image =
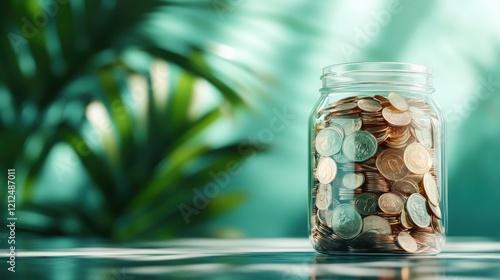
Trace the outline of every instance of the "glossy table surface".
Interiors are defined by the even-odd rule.
[[[0,279],[53,279],[70,280],[85,279],[100,280],[193,279],[500,279],[500,242],[477,238],[449,238],[444,250],[441,254],[434,256],[414,256],[392,255],[387,256],[345,255],[326,256],[315,253],[307,239],[181,239],[150,243],[119,244],[112,245],[94,241],[59,239],[30,240],[20,243],[16,250],[16,273],[6,271],[9,265],[2,261]],[[2,257],[7,254],[2,246]]]

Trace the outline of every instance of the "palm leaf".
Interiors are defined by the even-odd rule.
[[[206,53],[194,46],[186,54],[172,49],[145,32],[152,14],[166,7],[206,8],[209,3],[156,0],[134,1],[130,0],[116,1],[113,8],[104,7],[104,1],[94,0],[58,5],[58,13],[49,17],[45,26],[35,27],[36,35],[31,38],[22,38],[22,31],[26,23],[23,18],[32,19],[35,14],[42,11],[42,5],[35,1],[24,1],[7,0],[0,14],[0,30],[5,34],[14,33],[21,36],[22,45],[13,44],[8,36],[0,37],[0,45],[4,51],[0,52],[0,85],[13,101],[13,111],[20,112],[30,103],[38,113],[38,117],[27,122],[19,115],[13,124],[1,122],[0,145],[12,147],[1,156],[0,166],[13,166],[22,161],[30,166],[23,194],[25,201],[23,211],[40,213],[54,221],[64,218],[73,218],[87,229],[86,234],[123,238],[144,235],[161,237],[172,236],[183,230],[182,219],[177,210],[178,203],[189,200],[191,188],[202,186],[211,180],[208,173],[222,171],[226,162],[245,158],[236,153],[237,146],[231,145],[215,148],[202,137],[218,121],[228,117],[219,107],[207,109],[207,113],[197,116],[187,116],[192,105],[196,82],[201,79],[213,85],[223,99],[220,106],[227,106],[232,111],[248,106],[241,95],[226,81],[218,77],[216,72],[204,60]],[[59,142],[67,143],[76,153],[82,166],[104,199],[99,219],[94,219],[81,205],[68,203],[53,207],[40,203],[35,203],[32,196],[36,189],[38,177],[53,146]],[[161,59],[178,68],[173,90],[169,91],[169,104],[161,110],[155,104],[155,96],[148,73],[137,72],[148,80],[148,113],[147,134],[144,138],[134,127],[140,123],[132,108],[128,107],[125,100],[130,89],[127,83],[130,73],[138,74],[123,55],[133,50],[150,59]],[[113,158],[109,152],[100,153],[98,147],[91,147],[86,143],[83,125],[93,125],[82,116],[78,116],[83,122],[63,118],[60,123],[46,123],[46,115],[53,104],[66,105],[70,100],[84,107],[91,101],[103,103],[117,136],[111,140],[118,149],[118,158]],[[197,223],[238,204],[243,196],[222,194],[211,202],[208,210],[196,217]],[[23,150],[26,142],[33,135],[42,135],[45,144],[36,158]],[[46,227],[32,227],[26,222],[24,229],[40,233],[55,234],[65,233],[63,226],[52,222]],[[147,223],[143,224],[135,218],[140,214],[148,215]],[[168,203],[157,205],[150,203],[164,199]],[[130,221],[129,225],[122,225],[123,221]],[[43,133],[47,130],[55,133]]]
[[[94,153],[91,147],[90,148],[77,130],[63,123],[59,128],[61,139],[67,143],[77,154],[82,164],[85,168],[93,181],[93,182],[97,184],[105,199],[107,207],[110,208],[114,205],[115,183],[112,176],[111,177],[112,172],[104,160]],[[103,213],[104,214],[112,211],[108,211]]]
[[[172,63],[175,63],[183,69],[192,73],[197,76],[206,80],[218,89],[225,99],[232,104],[237,105],[244,105],[245,103],[241,96],[234,90],[219,79],[213,75],[213,73],[207,68],[205,64],[200,62],[200,59],[195,59],[195,60],[187,58],[174,52],[156,45],[147,45],[142,49],[145,51],[156,57],[162,58]]]

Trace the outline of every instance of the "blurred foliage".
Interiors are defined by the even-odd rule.
[[[231,185],[245,184],[250,198],[235,211],[216,221],[212,217],[242,200],[242,194],[222,194],[198,215],[193,215],[189,228],[200,221],[211,219],[209,226],[231,225],[247,235],[256,237],[305,236],[307,224],[305,210],[306,144],[306,116],[316,100],[321,66],[352,61],[405,61],[433,66],[435,73],[436,97],[443,108],[449,124],[449,207],[450,235],[471,235],[496,236],[500,218],[493,210],[500,191],[496,174],[500,132],[498,124],[500,103],[498,70],[498,20],[488,0],[466,5],[432,1],[362,1],[346,2],[276,1],[270,6],[258,1],[218,1],[42,0],[4,1],[0,15],[0,180],[5,179],[6,168],[17,168],[19,183],[19,204],[23,209],[23,222],[37,220],[38,224],[22,224],[25,230],[46,234],[69,234],[67,220],[77,220],[82,234],[108,236],[113,238],[184,236],[186,227],[176,206],[183,201],[189,204],[193,188],[203,188],[208,181],[207,170],[219,172],[224,157],[241,161],[242,156],[236,153],[233,138],[255,136],[267,125],[277,104],[296,116],[293,125],[276,135],[270,153],[245,161],[247,171],[232,180]],[[63,191],[76,187],[82,201],[68,200],[64,203],[37,200],[45,189]],[[43,180],[49,165],[74,178],[86,177],[77,187],[58,182],[48,189],[51,180]],[[257,117],[240,119],[230,138],[221,129],[220,122],[232,119],[241,109],[249,107],[262,113]],[[59,166],[56,156],[73,149],[76,166]],[[242,99],[250,83],[251,89],[269,93],[261,100]],[[167,73],[166,85],[158,86],[155,80],[157,70]],[[225,140],[226,146],[213,146],[215,136]],[[0,207],[5,210],[6,192],[0,192]],[[57,4],[57,9],[39,6],[41,2]],[[88,141],[97,128],[100,141]],[[142,91],[147,96],[138,101],[133,98]],[[287,211],[271,211],[263,204]],[[198,97],[200,91],[205,92],[205,100]],[[199,103],[210,103],[203,111]],[[91,121],[92,111],[100,117]],[[470,186],[481,186],[479,192]],[[80,175],[82,166],[87,174]]]
[[[206,49],[193,45],[181,52],[174,47],[178,34],[162,34],[165,40],[158,40],[157,33],[147,32],[149,19],[156,11],[168,15],[169,8],[206,9],[211,4],[186,1],[150,0],[138,1],[129,0],[111,1],[90,0],[82,1],[20,1],[8,0],[0,10],[0,33],[9,35],[0,37],[0,99],[3,109],[0,113],[0,170],[14,167],[18,168],[18,178],[25,178],[18,190],[18,211],[42,215],[47,222],[40,224],[24,219],[19,229],[46,235],[59,235],[68,234],[62,221],[71,218],[79,223],[80,234],[121,239],[136,238],[163,238],[181,235],[188,226],[177,208],[181,202],[191,203],[194,188],[202,187],[212,180],[208,173],[222,171],[230,160],[240,161],[244,158],[233,143],[216,146],[205,140],[204,133],[221,120],[231,117],[230,113],[246,106],[241,96],[228,81],[219,80],[217,73],[205,61]],[[71,201],[61,204],[41,203],[34,199],[38,178],[54,145],[64,143],[72,148],[97,189],[103,202],[97,214],[84,206],[85,198],[77,202]],[[238,204],[243,198],[242,193],[223,193],[211,199],[206,209],[190,217],[190,227],[224,212]],[[219,104],[191,113],[197,86],[200,81],[210,84],[207,91],[221,96]],[[106,122],[108,129],[99,145],[90,145],[85,137],[85,128],[96,126],[89,119],[93,113],[99,115],[98,122]],[[133,98],[137,93],[144,93],[139,101]]]

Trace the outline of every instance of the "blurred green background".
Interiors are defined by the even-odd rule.
[[[449,202],[449,235],[498,237],[500,226],[498,199],[500,195],[500,65],[499,2],[477,1],[459,4],[451,1],[271,1],[225,0],[201,1],[133,0],[25,0],[21,1],[7,0],[0,11],[0,181],[6,182],[8,168],[16,168],[18,232],[47,236],[86,236],[116,239],[158,239],[192,236],[217,237],[305,237],[307,233],[307,117],[319,94],[321,68],[327,65],[352,61],[402,61],[428,65],[434,68],[436,99],[445,112],[448,124]],[[2,183],[0,214],[3,220],[7,215],[7,184]]]

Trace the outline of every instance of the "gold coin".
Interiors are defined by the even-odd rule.
[[[419,188],[418,187],[414,182],[406,180],[399,180],[395,182],[394,183],[391,188],[391,191],[400,193],[407,197],[414,193],[418,193]]]
[[[392,180],[399,180],[403,178],[408,174],[408,170],[403,159],[403,151],[398,149],[391,148],[382,151],[378,156],[376,162],[376,166],[380,173],[386,178]]]
[[[423,177],[423,175],[419,174],[409,174],[402,180],[410,181],[416,184],[417,185],[422,181]]]
[[[380,95],[376,95],[375,94],[374,99],[378,101],[384,106],[389,105],[390,103],[390,101],[385,97]]]
[[[429,151],[426,147],[421,144],[416,143],[412,143],[405,148],[404,155],[404,162],[407,168],[412,172],[416,174],[423,174],[429,171],[432,165],[432,160]]]
[[[357,108],[357,102],[351,102],[347,103],[335,104],[333,105],[323,109],[318,112],[318,116],[321,116],[325,114],[330,114],[343,113],[350,110]]]
[[[401,213],[403,211],[404,207],[404,202],[402,198],[397,195],[393,193],[385,193],[380,196],[378,201],[380,209],[385,213],[388,214],[393,215],[397,215]]]
[[[346,103],[342,104],[330,109],[326,110],[326,112],[330,114],[335,113],[340,113],[349,111],[354,109],[357,108],[357,102],[352,102],[350,103]]]
[[[336,105],[340,105],[348,103],[355,101],[356,101],[360,98],[357,96],[351,96],[349,97],[348,97],[341,99],[336,102]]]
[[[411,222],[408,217],[408,213],[407,215],[406,210],[404,210],[401,212],[400,219],[400,223],[404,228],[409,229],[413,228],[413,224]]]
[[[364,130],[365,130],[373,134],[380,133],[387,133],[388,129],[389,131],[389,126],[386,126],[388,125],[384,123],[384,124],[369,126],[364,126]]]
[[[428,198],[428,201],[435,206],[439,206],[440,198],[439,191],[436,182],[434,178],[430,173],[425,173],[423,179],[423,184],[425,192]]]
[[[388,96],[389,101],[393,107],[400,111],[404,111],[408,110],[409,107],[405,99],[401,96],[393,92],[390,92]]]
[[[418,247],[417,243],[413,237],[409,234],[406,232],[403,231],[399,233],[397,237],[397,241],[400,247],[407,252],[411,253],[415,253],[417,251]]]
[[[436,217],[433,217],[432,220],[431,225],[435,232],[439,234],[445,234],[446,231],[444,226],[441,220]]]
[[[428,203],[428,206],[434,216],[439,219],[442,219],[442,214],[441,210],[439,206],[435,206],[431,204],[433,203]]]
[[[409,137],[409,134],[410,130],[408,126],[402,126],[400,127],[391,127],[389,131],[391,139],[392,138],[398,138],[405,137]]]
[[[411,123],[411,117],[409,113],[405,111],[405,112],[398,111],[395,107],[391,106],[387,107],[385,107],[382,111],[382,115],[385,120],[391,125],[396,126],[405,126]]]

